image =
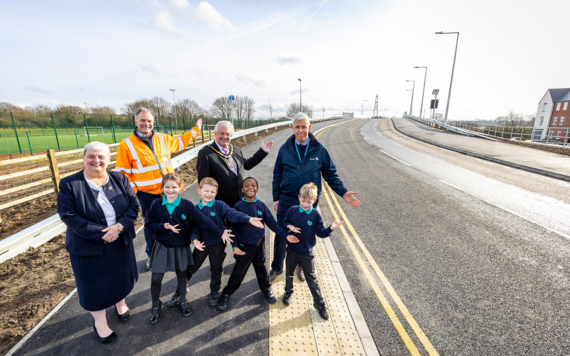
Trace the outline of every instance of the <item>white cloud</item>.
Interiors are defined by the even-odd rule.
[[[303,62],[303,60],[299,57],[283,55],[277,57],[277,62],[281,65],[286,65],[290,64],[293,65],[298,64],[302,64]]]
[[[160,72],[155,66],[151,65],[141,65],[141,69],[144,71],[146,71],[152,73],[156,75],[160,75],[161,74]]]
[[[267,85],[267,81],[264,79],[251,74],[241,72],[236,75],[237,79],[241,82],[247,85],[251,85],[261,87]]]
[[[234,26],[230,21],[230,20],[224,17],[209,3],[204,1],[199,4],[196,10],[196,16],[201,19],[207,22],[210,27],[215,30],[219,31],[228,30],[232,30]],[[183,1],[179,0],[177,1]]]
[[[27,87],[23,87],[23,89],[31,91],[45,94],[49,94],[50,92],[46,90],[40,89],[42,88],[35,87],[25,86]]]
[[[173,23],[172,17],[168,11],[163,11],[156,14],[150,21],[151,24],[164,31],[168,32],[185,39],[190,39],[190,34],[185,30],[176,28]]]

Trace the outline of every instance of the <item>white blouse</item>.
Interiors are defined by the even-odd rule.
[[[114,209],[112,205],[106,196],[102,187],[98,187],[97,185],[90,181],[86,177],[86,180],[91,188],[99,192],[97,200],[103,211],[107,222],[107,226],[110,226],[116,224],[116,214]],[[108,177],[104,185],[110,181]]]

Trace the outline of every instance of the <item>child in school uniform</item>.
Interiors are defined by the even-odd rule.
[[[187,269],[187,280],[190,281],[192,277],[200,268],[207,257],[209,256],[211,276],[209,306],[216,307],[219,297],[219,292],[221,285],[226,243],[233,241],[230,239],[224,240],[217,234],[207,231],[198,225],[194,225],[191,231],[191,239],[194,245],[194,249],[193,254],[194,264]],[[228,222],[237,223],[249,224],[259,230],[264,229],[263,225],[260,218],[253,218],[228,206],[226,203],[215,199],[218,188],[218,184],[216,180],[210,177],[204,177],[199,184],[198,193],[201,198],[197,206],[201,213],[219,227],[225,229]],[[178,289],[167,304],[167,306],[171,307],[179,303],[180,294]]]
[[[232,224],[232,230],[235,235],[233,245],[233,252],[236,262],[234,268],[227,284],[223,291],[217,305],[218,310],[222,311],[226,309],[230,297],[240,286],[251,264],[253,264],[259,286],[262,292],[265,296],[270,304],[276,303],[276,298],[271,289],[267,269],[265,265],[265,229],[258,229],[249,225],[239,224]],[[258,183],[255,178],[250,177],[243,179],[242,188],[245,197],[233,207],[236,209],[252,217],[258,217],[273,231],[279,236],[284,238],[288,237],[286,231],[279,226],[271,213],[265,204],[256,197],[258,190]]]
[[[153,202],[147,214],[145,227],[155,234],[155,242],[150,261],[150,267],[152,272],[151,283],[151,289],[152,305],[150,323],[155,324],[159,321],[162,307],[162,303],[159,298],[163,277],[168,270],[176,273],[178,285],[182,292],[180,296],[180,306],[183,316],[187,317],[191,315],[192,311],[186,300],[186,270],[194,263],[190,246],[191,227],[198,225],[209,233],[229,239],[229,231],[217,226],[209,219],[200,213],[199,209],[189,201],[180,197],[180,192],[184,189],[181,177],[175,173],[168,173],[163,178],[162,185],[163,199],[159,199]]]
[[[331,226],[325,228],[322,217],[319,211],[313,208],[314,203],[318,197],[318,189],[314,183],[309,183],[302,186],[298,195],[300,205],[291,207],[287,212],[283,224],[292,234],[287,236],[288,246],[286,252],[286,279],[285,294],[283,298],[283,303],[288,307],[293,291],[293,281],[295,269],[299,264],[303,269],[308,286],[314,299],[314,306],[319,312],[320,317],[327,320],[329,317],[325,302],[322,296],[316,275],[313,259],[313,248],[316,244],[316,236],[323,238],[330,236],[332,232],[343,224],[343,221],[339,222],[334,221]]]

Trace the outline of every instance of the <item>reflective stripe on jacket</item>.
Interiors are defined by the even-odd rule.
[[[152,140],[154,152],[134,134],[126,138],[121,141],[117,152],[116,165],[115,171],[121,172],[127,176],[132,187],[135,192],[141,191],[152,194],[160,194],[163,175],[174,171],[171,162],[171,154],[177,152],[184,150],[188,145],[200,132],[198,128],[194,127],[189,131],[179,136],[173,137],[156,132],[155,131]]]

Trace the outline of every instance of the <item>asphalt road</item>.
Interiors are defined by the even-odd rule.
[[[570,290],[569,204],[567,183],[487,162],[431,146],[401,135],[390,129],[386,122],[358,120],[324,132],[320,139],[328,148],[348,189],[357,191],[363,207],[354,210],[341,200],[341,206],[368,250],[416,322],[440,355],[565,355],[570,353],[570,309],[567,302]],[[409,352],[363,273],[351,249],[341,234],[335,232],[332,241],[379,350],[384,355],[405,355]],[[392,307],[421,354],[428,354],[392,299],[388,297]],[[333,220],[327,203],[321,203],[321,209],[326,222]],[[360,128],[373,146],[363,139]],[[377,278],[385,295],[387,291]]]

